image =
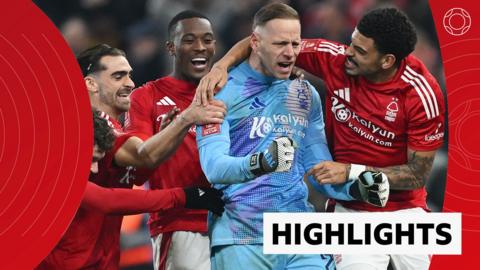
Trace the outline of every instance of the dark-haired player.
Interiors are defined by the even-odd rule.
[[[363,16],[352,35],[352,43],[348,46],[322,39],[302,40],[302,48],[296,64],[309,72],[322,78],[326,84],[326,123],[327,137],[335,162],[329,161],[319,164],[309,172],[320,184],[331,183],[339,183],[355,180],[361,172],[368,170],[381,171],[387,175],[390,183],[390,198],[385,208],[377,208],[358,201],[338,201],[335,207],[336,212],[382,211],[417,212],[427,211],[425,185],[431,170],[436,151],[443,144],[444,128],[444,101],[442,92],[437,82],[421,61],[411,54],[414,49],[417,39],[415,29],[407,17],[396,8],[380,8],[372,11]],[[428,255],[346,255],[339,256],[337,268],[344,270],[360,269],[364,270],[377,269],[387,269],[390,259],[395,269],[428,269],[430,262]],[[243,58],[248,50],[248,41],[244,40],[213,67],[213,73],[206,76],[199,86],[197,98],[205,104],[215,87],[222,87],[225,81],[227,67]]]
[[[168,28],[168,35],[169,39],[166,44],[168,53],[173,57],[173,72],[168,76],[149,82],[135,90],[131,95],[132,105],[126,120],[126,131],[144,140],[153,136],[162,130],[162,123],[167,113],[175,107],[184,112],[192,102],[198,82],[210,69],[215,49],[215,39],[210,21],[202,14],[192,11],[183,11],[176,15],[170,22]],[[210,248],[207,233],[207,211],[203,210],[179,209],[157,213],[151,213],[149,222],[154,254],[154,269],[210,269]],[[195,134],[195,129],[193,125],[191,128],[178,135],[178,139],[182,141],[175,154],[157,168],[150,179],[150,189],[161,189],[178,187],[199,186],[208,187],[209,185],[200,167]]]
[[[143,184],[148,174],[142,175],[129,166],[148,167],[155,167],[172,153],[182,140],[181,136],[194,124],[201,123],[216,123],[221,122],[225,111],[224,107],[213,105],[203,108],[194,104],[185,109],[176,120],[171,123],[160,133],[145,141],[133,135],[124,133],[119,120],[120,116],[130,108],[130,94],[134,86],[131,76],[132,69],[123,51],[103,44],[93,47],[79,54],[77,60],[84,76],[84,80],[89,91],[92,105],[102,111],[100,115],[107,121],[109,126],[113,128],[116,138],[112,150],[106,152],[105,157],[99,161],[98,173],[91,175],[90,181],[103,187],[110,188],[131,188],[133,184]],[[105,215],[105,213],[86,212],[79,215],[87,217],[99,214],[99,222],[93,225],[92,233],[80,235],[69,239],[69,245],[79,247],[83,252],[74,251],[83,261],[82,267],[92,267],[96,269],[118,269],[119,265],[120,249],[119,241],[121,224],[123,218],[122,214],[129,214],[128,210],[123,210],[112,215]],[[150,208],[144,208],[142,212],[157,211]],[[101,199],[100,195],[97,199]]]
[[[49,254],[36,269],[116,269],[118,265],[103,263],[103,253],[95,254],[96,247],[102,244],[99,240],[105,232],[101,230],[103,222],[107,219],[107,215],[126,215],[143,213],[147,211],[163,211],[167,209],[184,207],[189,208],[195,208],[210,209],[214,211],[220,211],[223,206],[221,199],[221,192],[211,188],[177,188],[149,191],[102,187],[88,180],[86,189],[79,208],[72,222],[59,242]],[[90,170],[92,174],[98,173],[98,163],[113,146],[115,138],[112,129],[106,120],[101,117],[96,110],[93,117],[94,127],[94,137],[93,156]]]

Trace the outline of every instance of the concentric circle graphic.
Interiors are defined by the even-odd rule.
[[[469,13],[465,9],[461,8],[452,8],[446,12],[443,18],[443,25],[446,31],[450,34],[455,36],[459,36],[464,34],[470,29],[471,25],[471,18]]]
[[[73,55],[57,29],[41,11],[30,1],[12,1],[2,12],[0,28],[0,128],[0,197],[0,239],[2,246],[0,254],[0,269],[32,269],[43,259],[59,240],[72,218],[78,206],[86,183],[91,155],[92,140],[92,120],[88,97],[82,77]]]

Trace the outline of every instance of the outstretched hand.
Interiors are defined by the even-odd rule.
[[[191,104],[184,112],[181,116],[188,122],[192,124],[198,125],[213,124],[219,124],[223,123],[224,118],[226,114],[226,108],[225,104],[221,101],[212,99],[206,106],[202,106],[201,104],[197,104],[194,100]]]
[[[176,106],[173,108],[165,114],[164,113],[161,117],[160,128],[160,130],[163,130],[165,128],[173,121],[180,111],[180,109]]]
[[[222,88],[224,87],[227,81],[228,76],[227,69],[219,66],[214,66],[209,73],[204,76],[197,87],[195,96],[193,101],[198,105],[207,106],[213,99],[214,94],[218,92]]]
[[[331,161],[324,161],[317,164],[311,168],[308,172],[308,176],[312,176],[320,184],[341,184],[347,182],[347,164]]]

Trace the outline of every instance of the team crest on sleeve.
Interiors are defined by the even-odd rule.
[[[303,80],[293,80],[290,84],[288,88],[289,102],[285,105],[290,111],[294,111],[301,114],[305,117],[311,109],[311,105],[312,95],[311,90],[308,84]]]
[[[220,134],[220,124],[208,124],[203,126],[202,127],[202,136],[207,136],[216,134]]]

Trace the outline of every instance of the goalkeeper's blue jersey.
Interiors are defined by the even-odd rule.
[[[245,61],[231,71],[226,86],[216,97],[227,105],[227,114],[222,125],[208,125],[197,127],[197,141],[199,149],[201,166],[208,180],[217,188],[223,191],[226,208],[222,217],[209,216],[209,227],[212,246],[235,244],[261,244],[263,239],[263,212],[313,212],[313,207],[307,202],[308,192],[303,179],[304,174],[314,165],[324,160],[332,160],[326,143],[320,98],[317,92],[306,80],[280,80],[259,74]],[[268,149],[274,138],[288,136],[294,141],[295,151],[293,164],[290,171],[265,174],[257,178],[249,171],[250,154]],[[351,200],[348,190],[349,184],[336,186],[326,185],[315,187],[330,197],[346,200]]]

